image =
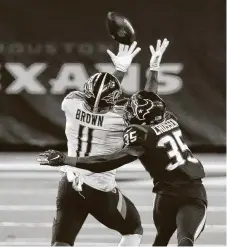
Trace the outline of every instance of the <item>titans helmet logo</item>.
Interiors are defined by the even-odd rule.
[[[93,87],[92,83],[86,82],[84,85],[84,93],[87,98],[95,98],[95,95],[93,93]]]
[[[108,103],[113,104],[114,104],[118,98],[120,96],[121,92],[120,90],[116,90],[106,96],[101,99],[105,101]]]
[[[131,101],[131,105],[134,111],[135,116],[140,120],[146,120],[145,117],[149,112],[150,114],[150,111],[153,107],[153,102],[151,100],[147,99],[142,99],[139,101],[143,102],[141,101],[145,102],[141,104],[138,104],[138,101],[135,99]]]
[[[94,92],[94,84],[92,83],[95,77],[97,77],[96,80],[99,78],[100,74],[101,73],[97,73],[93,75],[89,78],[88,79],[84,85],[84,93],[87,98],[95,98],[95,96],[93,92]]]

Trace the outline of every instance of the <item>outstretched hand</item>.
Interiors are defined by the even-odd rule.
[[[166,49],[169,44],[169,41],[165,38],[161,44],[161,40],[158,40],[156,45],[156,49],[151,45],[149,46],[151,54],[150,65],[150,70],[158,71],[158,69],[159,69],[162,57]]]
[[[135,40],[130,46],[122,44],[119,44],[119,48],[118,53],[116,56],[112,51],[108,50],[107,51],[107,52],[111,58],[112,61],[115,66],[116,70],[123,71],[121,72],[126,72],[130,66],[134,57],[142,50],[140,49],[142,48],[138,47],[136,49],[137,43]]]

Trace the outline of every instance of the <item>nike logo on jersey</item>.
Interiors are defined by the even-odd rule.
[[[61,155],[57,155],[57,156],[51,159],[51,160],[55,160],[61,157],[59,156]]]
[[[104,116],[94,115],[83,111],[79,109],[77,109],[76,115],[76,119],[88,124],[92,124],[93,125],[102,127],[103,126]]]

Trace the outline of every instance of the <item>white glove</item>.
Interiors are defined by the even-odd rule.
[[[129,48],[129,45],[119,44],[119,50],[117,55],[116,55],[109,50],[107,50],[107,52],[111,58],[112,61],[115,66],[116,70],[124,72],[128,72],[127,71],[130,66],[132,62],[132,59],[140,52],[141,48],[139,47],[136,48],[137,44],[138,43],[134,41]]]
[[[157,40],[156,51],[152,45],[149,47],[151,52],[150,66],[150,70],[157,71],[158,71],[162,57],[162,56],[166,49],[169,43],[169,41],[165,38],[163,42],[162,43],[161,45],[161,40]]]

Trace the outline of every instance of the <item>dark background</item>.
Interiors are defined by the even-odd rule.
[[[96,71],[94,63],[111,63],[105,51],[100,51],[100,44],[105,44],[116,51],[117,45],[108,35],[105,26],[105,19],[108,11],[117,11],[128,17],[132,22],[137,34],[137,40],[142,50],[134,62],[139,63],[141,67],[140,82],[141,89],[145,82],[145,74],[150,57],[148,46],[155,43],[158,38],[166,38],[170,39],[170,44],[163,58],[163,63],[181,63],[184,67],[178,75],[183,81],[183,86],[178,92],[162,95],[169,107],[178,117],[188,144],[194,151],[205,152],[225,152],[225,128],[226,124],[225,117],[225,91],[226,49],[225,0],[213,0],[185,1],[179,0],[103,1],[58,1],[0,0],[0,61],[1,67],[0,88],[0,150],[42,150],[50,147],[61,149],[66,149],[66,140],[64,132],[64,115],[60,109],[61,102],[68,90],[62,94],[52,94],[49,79],[57,77],[61,67],[65,63],[81,63],[86,67],[87,77]],[[47,67],[36,79],[47,89],[47,93],[41,95],[27,92],[23,90],[17,94],[6,94],[7,89],[16,78],[7,68],[7,63],[20,63],[26,67],[39,62],[47,63]],[[87,43],[92,44],[94,49],[89,53],[84,51],[80,46]],[[63,48],[66,43],[75,43],[74,51],[66,52]],[[28,50],[30,46],[37,47],[36,51]]]

